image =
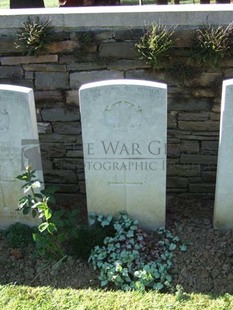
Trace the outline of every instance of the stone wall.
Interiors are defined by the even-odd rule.
[[[75,9],[33,10],[13,11],[0,15],[0,83],[7,83],[32,87],[34,90],[45,180],[46,184],[55,184],[59,186],[60,199],[70,200],[76,204],[85,200],[85,183],[78,95],[78,88],[84,83],[108,79],[139,79],[163,82],[168,83],[168,164],[167,191],[169,195],[179,195],[183,197],[213,197],[215,189],[217,154],[218,146],[221,90],[222,80],[233,77],[233,59],[228,59],[220,68],[202,67],[180,69],[189,57],[189,48],[193,30],[207,21],[214,21],[220,24],[227,24],[231,21],[232,7],[225,5],[216,7],[208,4],[208,10],[203,6],[188,11],[183,6],[168,8],[115,8]],[[166,25],[177,25],[175,57],[177,66],[170,67],[171,59],[154,71],[140,59],[135,48],[135,44],[143,33],[145,25],[157,20]],[[55,28],[54,38],[45,54],[38,56],[22,56],[22,52],[15,49],[14,40],[18,29],[30,14],[37,16],[42,14],[51,19],[51,23]]]

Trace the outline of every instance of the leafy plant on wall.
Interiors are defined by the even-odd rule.
[[[158,67],[161,62],[167,58],[171,56],[171,52],[175,44],[175,40],[173,36],[174,32],[174,28],[168,28],[160,24],[156,24],[152,23],[151,27],[147,30],[136,45],[137,50],[141,58],[145,60],[149,64],[154,68]]]
[[[50,24],[50,20],[43,20],[38,17],[34,20],[30,18],[24,23],[22,27],[20,27],[15,43],[16,49],[21,49],[23,54],[26,55],[37,55],[42,52],[46,50],[47,46],[52,40],[53,32],[53,28]]]
[[[193,41],[191,48],[191,56],[201,64],[205,64],[214,67],[219,66],[222,60],[232,55],[232,45],[233,27],[233,23],[231,23],[227,26],[217,26],[208,24],[203,26],[195,31]]]

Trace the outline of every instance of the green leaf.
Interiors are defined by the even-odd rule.
[[[53,223],[49,223],[49,225],[47,227],[48,232],[51,234],[52,234],[57,231],[57,228],[55,224]]]
[[[104,280],[100,282],[100,283],[102,287],[107,285],[108,284],[108,280]]]
[[[33,195],[37,198],[41,199],[42,200],[43,199],[43,195],[38,193],[36,193]]]
[[[107,219],[103,221],[102,220],[101,225],[103,227],[108,226],[110,224],[108,220]]]
[[[166,275],[166,280],[170,283],[172,281],[172,277],[170,275]]]
[[[36,242],[38,239],[38,234],[37,233],[33,233],[32,236],[34,241]]]
[[[27,176],[23,175],[18,175],[20,176],[16,176],[16,179],[24,181],[27,180]]]
[[[172,243],[171,243],[169,247],[169,250],[172,251],[176,249],[176,244]]]
[[[31,210],[30,207],[24,207],[23,209],[23,213],[24,215],[28,215],[29,214]]]
[[[34,204],[33,208],[36,208],[42,211],[44,211],[48,209],[48,206],[46,202],[39,202],[35,204]]]
[[[24,197],[20,199],[18,205],[18,210],[20,210],[24,208],[25,206],[29,204],[29,201],[27,197]]]
[[[32,216],[34,219],[37,215],[37,211],[34,209],[32,209]]]
[[[153,288],[157,290],[161,290],[164,286],[162,283],[157,283],[155,284],[154,284]]]
[[[183,243],[180,247],[180,251],[184,252],[187,251],[187,246],[184,244]]]
[[[52,216],[52,212],[50,208],[48,208],[44,210],[44,215],[46,220],[50,219]]]
[[[38,230],[42,233],[43,232],[48,228],[49,224],[48,222],[44,222],[42,223],[38,226]]]

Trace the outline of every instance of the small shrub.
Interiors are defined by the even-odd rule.
[[[151,28],[147,30],[145,34],[141,37],[139,41],[136,45],[138,52],[142,59],[143,59],[154,68],[158,66],[165,58],[169,57],[172,49],[174,47],[175,41],[173,38],[174,31],[170,28],[168,29],[160,24],[156,25],[152,23]]]
[[[56,188],[48,191],[40,191],[40,193],[36,192],[40,186],[40,181],[36,179],[35,172],[28,166],[26,172],[16,178],[26,183],[21,187],[24,191],[24,196],[19,199],[18,210],[23,212],[23,214],[30,214],[34,217],[38,217],[40,220],[37,230],[33,235],[33,239],[35,242],[38,253],[42,256],[49,256],[58,259],[60,259],[66,256],[66,245],[70,238],[77,237],[77,218],[78,210],[69,211],[61,210],[52,211],[48,204],[49,201],[53,201],[52,195]]]
[[[29,18],[27,22],[24,23],[22,27],[20,27],[15,44],[15,45],[17,49],[21,49],[24,55],[37,55],[41,52],[45,50],[46,50],[48,44],[51,42],[52,38],[52,33],[53,27],[50,26],[50,21],[42,20],[39,17],[34,20],[33,20]]]
[[[6,231],[6,239],[8,243],[11,248],[23,248],[33,243],[32,233],[35,232],[35,228],[33,228],[27,225],[17,222],[17,223],[10,225]]]
[[[231,56],[232,41],[233,29],[233,23],[231,23],[227,26],[216,26],[207,24],[200,28],[195,31],[192,47],[192,52],[193,58],[197,60],[201,63],[207,64],[211,66],[218,66],[221,61],[227,57]]]
[[[121,289],[125,291],[130,290],[136,290],[143,291],[147,289],[163,290],[170,288],[172,279],[169,271],[172,265],[172,252],[177,248],[180,241],[178,237],[174,237],[170,232],[164,229],[155,230],[153,234],[149,235],[138,226],[138,221],[132,219],[126,214],[121,214],[117,219],[110,223],[113,227],[115,232],[113,236],[104,238],[104,245],[95,247],[92,252],[89,259],[95,270],[99,270],[99,278],[101,286],[111,286]],[[187,250],[183,244],[181,250]]]

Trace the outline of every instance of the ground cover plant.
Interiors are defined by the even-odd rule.
[[[172,260],[173,256],[172,251],[176,249],[180,241],[178,237],[173,236],[170,232],[164,229],[159,229],[155,230],[151,233],[147,233],[138,225],[138,221],[132,219],[126,214],[122,213],[115,219],[101,217],[101,223],[105,226],[112,225],[115,231],[112,237],[105,237],[103,246],[97,245],[91,253],[89,261],[91,262],[95,270],[99,270],[99,279],[102,287],[107,286],[119,288],[125,291],[130,290],[135,290],[144,291],[148,289],[160,290],[171,289],[171,284],[172,278],[169,272],[172,266]],[[186,251],[187,247],[184,245],[180,245],[179,250]]]
[[[38,191],[40,183],[32,169],[28,167],[25,173],[17,177],[25,183],[22,187],[24,194],[19,201],[19,212],[39,216],[41,220],[38,224],[37,230],[33,234],[36,247],[33,248],[27,237],[28,231],[22,239],[22,231],[26,228],[20,224],[16,224],[9,228],[8,232],[0,235],[0,251],[7,254],[0,257],[0,265],[4,266],[0,275],[0,283],[16,282],[21,283],[41,283],[45,285],[51,283],[56,286],[65,283],[71,287],[74,283],[80,287],[106,287],[112,289],[147,291],[151,290],[174,291],[178,284],[181,284],[178,295],[183,296],[182,286],[185,282],[186,287],[193,286],[186,275],[187,269],[186,264],[191,265],[197,272],[203,291],[233,292],[233,288],[231,284],[232,270],[232,251],[233,233],[224,234],[220,231],[216,233],[209,225],[201,230],[197,227],[201,225],[195,222],[194,212],[190,215],[191,222],[187,225],[187,229],[191,225],[197,229],[198,239],[200,234],[206,238],[205,242],[211,242],[212,246],[216,244],[214,251],[208,251],[209,245],[204,248],[197,247],[199,243],[188,242],[190,250],[186,251],[187,246],[181,243],[177,236],[181,234],[182,239],[192,238],[191,230],[185,231],[187,220],[186,209],[181,210],[186,219],[179,222],[178,214],[169,224],[169,217],[167,220],[168,224],[173,230],[162,229],[146,232],[140,227],[138,221],[131,219],[125,212],[115,218],[92,214],[89,217],[89,226],[78,224],[78,216],[69,211],[65,214],[65,210],[57,207],[53,211],[49,206],[49,202],[53,197],[53,191]],[[203,258],[209,259],[213,253],[213,265],[210,269],[214,276],[208,277],[208,271],[203,268]],[[177,211],[183,203],[173,201],[173,208]],[[194,266],[193,258],[200,253],[200,262]],[[186,270],[183,274],[177,266],[181,266],[182,270]],[[191,250],[191,259],[186,255]],[[29,267],[24,271],[24,263]],[[25,257],[25,262],[19,261]],[[88,258],[92,266],[87,263]],[[34,255],[35,250],[38,255]],[[206,219],[203,223],[207,223]]]
[[[171,283],[172,278],[169,272],[172,266],[172,261],[173,255],[171,252],[175,250],[180,241],[178,237],[174,236],[168,231],[164,229],[158,229],[152,232],[146,233],[139,225],[138,221],[130,218],[127,214],[123,213],[116,218],[110,216],[106,217],[102,215],[90,215],[90,223],[93,228],[86,229],[79,227],[75,211],[70,212],[63,209],[53,211],[49,206],[49,201],[52,201],[53,195],[53,191],[37,190],[40,186],[40,181],[36,177],[36,172],[29,166],[23,174],[16,177],[23,182],[22,188],[24,195],[19,200],[18,211],[26,215],[30,214],[33,218],[38,218],[38,231],[33,233],[33,238],[35,242],[38,254],[43,257],[49,257],[61,262],[67,258],[67,245],[71,244],[76,245],[71,253],[76,256],[89,258],[95,270],[99,272],[99,278],[101,286],[114,287],[124,290],[136,290],[145,291],[146,289],[163,290],[172,289]],[[179,250],[184,251],[188,248],[184,245],[180,245]],[[17,224],[16,231],[21,229],[20,224]],[[20,234],[13,233],[16,240]],[[85,237],[82,233],[80,239],[80,234],[83,230],[86,234]],[[81,242],[83,236],[85,239],[85,244]],[[22,244],[22,239],[18,241]],[[89,236],[92,238],[85,238]]]

